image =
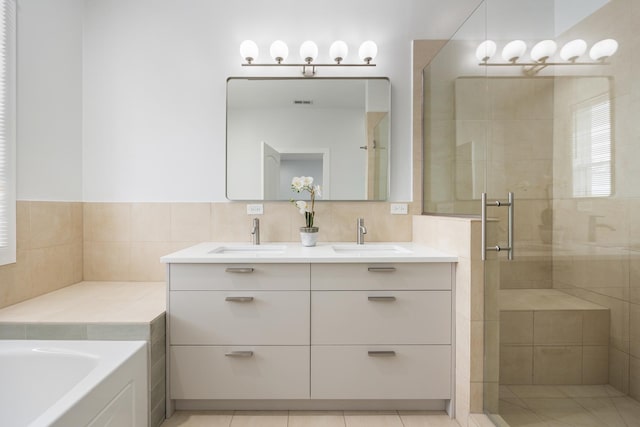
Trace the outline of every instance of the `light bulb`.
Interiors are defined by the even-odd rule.
[[[316,44],[312,41],[308,40],[308,41],[303,42],[300,48],[300,56],[305,62],[309,64],[317,58],[318,52],[318,48]]]
[[[574,61],[585,53],[587,48],[587,44],[584,40],[580,39],[575,39],[565,44],[562,48],[560,52],[560,56],[562,60],[567,61]]]
[[[504,47],[502,51],[502,56],[504,60],[510,62],[514,62],[523,56],[526,50],[526,45],[524,41],[520,40],[515,40],[508,43]]]
[[[497,48],[496,43],[491,40],[485,40],[480,44],[476,50],[475,54],[478,61],[485,62],[489,60],[495,53]]]
[[[552,56],[554,55],[557,49],[557,45],[555,41],[551,40],[543,40],[538,43],[532,48],[530,56],[534,61],[539,62],[544,62]]]
[[[362,43],[359,49],[359,56],[362,60],[368,64],[376,57],[377,53],[377,46],[374,42],[369,40]]]
[[[617,41],[613,39],[604,39],[594,44],[590,50],[589,54],[592,59],[596,61],[605,59],[613,55],[617,50],[619,45]]]
[[[343,40],[338,40],[333,43],[330,47],[330,56],[335,62],[339,64],[347,57],[348,51],[348,46]]]
[[[270,53],[272,57],[277,63],[280,63],[287,59],[288,53],[288,49],[287,44],[280,40],[276,40],[271,44],[270,49]]]
[[[240,45],[240,53],[243,59],[247,61],[250,65],[258,56],[259,51],[257,45],[254,41],[250,40],[244,40]]]

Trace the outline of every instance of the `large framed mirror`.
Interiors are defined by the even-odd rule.
[[[386,78],[230,78],[227,82],[226,197],[231,200],[291,200],[296,195],[290,187],[293,176],[313,176],[315,183],[322,186],[322,200],[386,200],[388,196],[390,136],[390,81]]]

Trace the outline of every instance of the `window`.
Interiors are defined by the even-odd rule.
[[[16,9],[15,0],[0,0],[0,265],[16,262],[16,223],[15,160],[16,146],[15,142],[16,68]]]
[[[609,94],[604,94],[576,105],[573,114],[573,197],[606,197],[612,195],[611,115]]]

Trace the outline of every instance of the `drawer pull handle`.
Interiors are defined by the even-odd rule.
[[[396,356],[396,352],[394,351],[368,351],[368,355],[372,357],[389,357]]]
[[[368,296],[368,300],[371,301],[396,301],[396,297],[394,296]]]
[[[386,273],[393,272],[397,271],[395,267],[368,267],[368,271],[371,272],[381,272]]]
[[[252,273],[254,270],[254,268],[248,267],[229,267],[225,269],[225,272],[230,273]]]
[[[225,301],[234,302],[250,302],[254,300],[254,297],[250,296],[227,296],[225,299]]]
[[[252,357],[254,353],[253,351],[233,351],[225,353],[225,356],[230,357]]]

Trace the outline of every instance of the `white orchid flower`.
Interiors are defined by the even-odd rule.
[[[295,202],[296,207],[299,209],[300,214],[304,214],[307,210],[307,205],[306,201],[304,201],[300,200]]]
[[[304,185],[303,180],[304,177],[293,177],[291,184],[294,189],[299,192],[303,186]]]
[[[302,178],[303,184],[305,186],[311,186],[311,185],[313,182],[313,177],[304,177],[304,176],[300,178]]]
[[[320,185],[316,185],[314,189],[316,194],[318,197],[322,197],[321,185],[320,187]]]

